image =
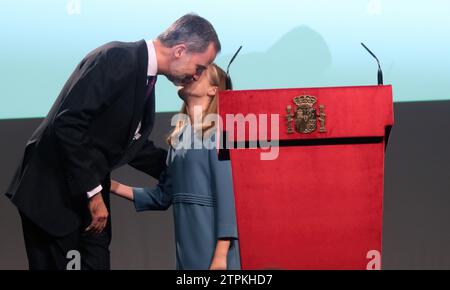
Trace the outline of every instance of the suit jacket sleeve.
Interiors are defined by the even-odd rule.
[[[137,169],[157,179],[161,176],[162,172],[165,170],[166,166],[167,151],[161,148],[156,147],[151,140],[146,140],[144,145],[140,151],[136,155],[128,164]]]
[[[60,157],[62,161],[69,186],[76,195],[82,194],[87,198],[86,193],[98,186],[109,171],[108,163],[105,157],[99,150],[95,150],[88,135],[88,131],[91,123],[96,116],[100,114],[112,103],[119,94],[119,90],[125,83],[134,82],[135,78],[135,63],[130,61],[120,50],[101,50],[87,56],[79,65],[66,84],[63,90],[64,97],[53,122],[53,130],[61,152]]]
[[[212,180],[213,190],[216,195],[216,211],[215,215],[216,225],[217,239],[238,239],[236,220],[233,185],[230,161],[219,161],[217,150],[210,150],[209,158],[212,176]]]

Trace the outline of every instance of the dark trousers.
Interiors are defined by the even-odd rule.
[[[72,263],[68,268],[68,263],[70,263],[74,256],[70,255],[70,251],[76,250],[79,254],[81,270],[110,270],[110,257],[109,246],[111,238],[111,224],[109,218],[108,225],[102,233],[96,234],[83,231],[90,222],[87,218],[82,227],[78,230],[64,237],[55,237],[50,235],[36,225],[24,215],[20,213],[22,223],[24,238],[29,265],[29,270],[62,270],[71,269]]]

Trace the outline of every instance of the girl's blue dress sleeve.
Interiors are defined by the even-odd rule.
[[[231,161],[220,161],[216,150],[210,150],[210,161],[212,188],[214,195],[215,193],[217,207],[215,212],[216,216],[216,231],[217,239],[238,239],[235,208],[233,185],[231,170]]]
[[[168,174],[168,169],[164,170],[159,178],[158,185],[154,188],[147,187],[145,188],[133,188],[133,198],[136,211],[155,210],[165,210],[169,208],[172,203],[171,179]],[[166,160],[169,160],[170,156],[170,150]]]

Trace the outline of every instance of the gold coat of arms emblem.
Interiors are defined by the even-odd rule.
[[[286,117],[287,123],[287,134],[294,134],[294,128],[296,132],[304,134],[308,134],[313,132],[317,130],[317,121],[319,121],[320,125],[319,133],[326,133],[325,124],[325,120],[326,116],[324,110],[324,105],[319,105],[319,114],[316,107],[317,102],[317,98],[313,96],[305,95],[294,97],[293,101],[296,106],[294,110],[291,105],[287,105],[287,113]]]

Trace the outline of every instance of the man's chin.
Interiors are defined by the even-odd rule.
[[[181,78],[173,77],[168,77],[166,78],[176,86],[185,86],[194,81],[193,80],[192,78],[185,77]]]
[[[184,84],[183,80],[177,79],[169,79],[169,82],[170,80],[173,84],[174,85],[179,88],[183,88],[185,86],[185,82]]]
[[[185,99],[184,93],[180,90],[179,89],[178,94],[179,98],[184,101]]]

